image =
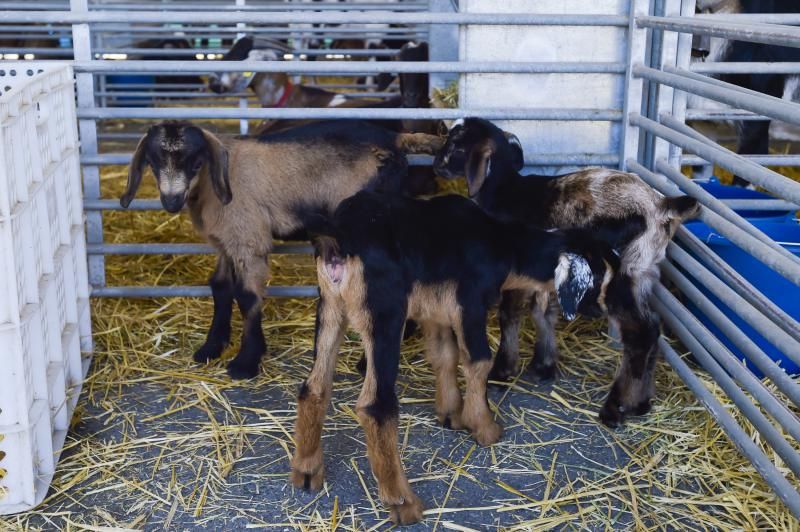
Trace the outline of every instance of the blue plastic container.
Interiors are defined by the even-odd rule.
[[[716,178],[713,177],[707,181],[697,180],[693,181],[715,197],[719,199],[775,199],[767,194],[753,190],[741,187],[725,185],[719,182]],[[736,212],[742,217],[764,222],[772,221],[777,222],[782,222],[791,221],[794,216],[794,211],[748,210],[737,210]]]
[[[156,79],[154,75],[140,74],[114,74],[107,77],[108,84],[118,84],[122,86],[116,88],[117,91],[129,91],[123,86],[129,84],[146,84],[155,87]],[[152,97],[147,94],[147,91],[142,90],[142,96],[124,96],[116,98],[116,102],[129,106],[138,107],[147,106],[152,103]]]
[[[709,247],[766,296],[793,318],[800,320],[800,288],[769,268],[701,222],[686,223],[686,228],[703,241],[707,243]],[[695,282],[699,289],[756,344],[772,359],[776,361],[790,374],[800,374],[800,367],[765,339],[728,307],[722,303],[703,286]],[[800,225],[794,223],[768,222],[751,220],[755,226],[795,255],[800,256]],[[719,338],[738,359],[745,360],[747,367],[760,378],[763,374],[721,332],[702,312],[689,302],[687,306],[709,330]]]

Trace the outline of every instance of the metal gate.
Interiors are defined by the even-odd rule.
[[[693,34],[800,48],[800,15],[695,15],[695,0],[603,0],[597,2],[462,0],[456,12],[446,12],[457,2],[433,0],[316,3],[260,0],[162,2],[155,0],[74,0],[38,4],[5,2],[0,18],[5,34],[30,32],[32,23],[53,39],[69,39],[57,52],[46,48],[2,50],[4,54],[73,58],[77,82],[91,281],[94,297],[208,296],[206,286],[144,287],[105,286],[104,259],[107,255],[210,253],[209,247],[195,244],[108,244],[101,229],[103,212],[119,208],[116,199],[100,197],[99,166],[127,163],[131,155],[99,153],[102,142],[118,137],[98,134],[98,124],[109,119],[215,119],[316,118],[451,119],[474,115],[500,121],[522,138],[529,167],[571,168],[593,163],[634,171],[664,195],[689,194],[702,203],[701,221],[792,283],[800,286],[800,261],[731,208],[797,209],[800,204],[800,184],[764,167],[765,163],[800,167],[799,156],[739,156],[686,125],[686,120],[753,120],[764,116],[800,125],[800,106],[719,81],[711,74],[764,72],[800,74],[800,63],[691,63]],[[443,27],[459,27],[459,60],[423,62],[338,62],[326,54],[294,46],[290,61],[246,63],[248,71],[349,76],[394,72],[460,73],[460,109],[297,109],[248,107],[245,94],[224,108],[209,94],[191,93],[185,84],[153,86],[111,82],[114,73],[203,74],[210,70],[208,61],[113,60],[136,52],[121,32],[146,37],[181,34],[211,38],[204,49],[179,52],[214,59],[225,50],[218,43],[244,31],[282,37],[312,34],[321,37],[371,31],[378,34],[431,39],[431,47],[453,48],[453,43],[437,43]],[[681,340],[795,475],[800,475],[800,455],[791,441],[800,440],[800,383],[782,370],[708,297],[711,293],[791,359],[800,365],[800,325],[684,227],[669,248],[662,274],[759,368],[787,400],[779,399],[663,285],[657,286],[655,304],[667,328]],[[800,517],[800,494],[665,339],[660,340],[663,355],[796,517]],[[681,173],[681,166],[714,163],[770,191],[776,200],[718,200]],[[552,31],[583,40],[584,46],[542,58],[534,48],[526,58],[516,54],[525,39]],[[537,98],[499,98],[490,84],[499,82],[518,91],[544,85],[544,94]],[[731,106],[723,112],[687,108],[687,92]],[[316,287],[270,286],[267,295],[287,297],[316,296]],[[127,107],[126,98],[147,96],[160,104],[192,101],[193,107]],[[598,34],[616,44],[603,52],[585,49]],[[214,61],[214,72],[244,71],[242,62]],[[275,253],[308,253],[308,245],[284,244]],[[131,207],[144,210],[161,208],[156,200],[138,200]],[[430,164],[430,158],[415,157],[411,164]],[[317,61],[296,60],[317,53]],[[377,23],[385,26],[372,30],[363,29]],[[349,55],[369,54],[351,49]]]

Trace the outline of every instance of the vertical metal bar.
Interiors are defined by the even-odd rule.
[[[621,142],[620,151],[621,155],[620,164],[622,169],[625,170],[628,158],[639,159],[640,137],[640,128],[630,123],[628,118],[631,113],[642,113],[644,82],[641,78],[633,76],[633,65],[642,65],[646,48],[647,30],[636,25],[636,16],[646,16],[649,9],[649,0],[631,0],[627,38],[627,54],[628,62],[625,77],[625,86]]]
[[[76,61],[92,61],[91,33],[89,24],[73,24],[72,29],[74,56]],[[77,104],[79,109],[95,108],[94,84],[93,73],[78,73],[76,77]],[[94,119],[80,119],[78,123],[82,155],[96,155],[98,151],[96,123]],[[100,183],[99,166],[83,166],[83,194],[86,199],[100,199]],[[87,226],[87,244],[103,244],[103,238],[102,215],[101,211],[86,212]],[[101,287],[105,285],[105,265],[104,256],[90,256],[88,260],[89,282],[94,287]],[[70,11],[80,13],[87,13],[89,9],[88,0],[70,0]]]
[[[691,61],[692,34],[683,33],[679,33],[678,37],[676,57],[676,64],[677,68],[688,69]],[[673,90],[674,97],[672,105],[672,115],[678,120],[685,122],[688,95],[685,91],[677,90]],[[678,170],[680,167],[680,158],[682,154],[682,148],[671,143],[669,150],[669,164]],[[694,15],[696,4],[696,0],[682,0],[681,5],[681,16],[690,17]]]
[[[656,29],[650,32],[650,37],[648,41],[647,64],[650,68],[661,69],[662,59],[661,58],[663,47],[664,32]],[[658,95],[661,88],[659,84],[648,81],[644,85],[644,97],[646,105],[645,115],[649,117],[657,116]],[[648,168],[652,169],[654,154],[653,154],[656,137],[647,131],[642,136],[644,142],[643,147],[643,164]],[[653,8],[651,13],[656,16],[664,16],[665,0],[653,0]]]
[[[244,118],[240,120],[240,134],[245,135],[248,133],[249,125],[249,121]],[[248,107],[248,98],[245,96],[239,99],[239,107],[245,109]],[[244,6],[247,0],[235,0],[235,6]],[[238,32],[236,35],[237,40],[240,39],[247,34],[244,32]],[[237,23],[236,28],[244,28],[246,24],[242,23]]]
[[[658,58],[661,62],[653,67],[660,68],[664,65],[675,66],[677,62],[677,45],[679,34],[672,32],[667,32],[662,35],[661,46],[661,54]],[[658,88],[654,91],[655,99],[655,107],[652,111],[655,118],[663,112],[671,112],[676,93],[672,87],[657,84]],[[652,159],[646,161],[651,167],[659,159],[667,159],[669,155],[670,143],[652,134]],[[682,0],[666,0],[664,9],[666,16],[677,16],[681,14]]]

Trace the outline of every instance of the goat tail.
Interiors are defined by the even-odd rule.
[[[398,133],[396,139],[396,147],[405,154],[425,154],[434,155],[443,147],[445,139],[435,135],[420,133]]]
[[[671,219],[683,221],[693,218],[699,213],[700,206],[697,200],[689,196],[684,195],[673,197],[665,197],[661,199],[659,207],[666,216]]]

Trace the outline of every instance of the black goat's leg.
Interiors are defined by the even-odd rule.
[[[205,342],[194,354],[193,359],[197,362],[204,363],[220,357],[222,353],[229,344],[231,335],[231,321],[233,302],[235,290],[235,278],[232,263],[228,257],[220,253],[217,257],[217,262],[215,270],[209,280],[209,284],[212,292],[214,305],[212,321]]]
[[[536,328],[536,338],[533,359],[529,369],[534,378],[540,382],[546,382],[555,379],[556,375],[557,363],[559,353],[555,333],[555,326],[558,316],[558,306],[555,298],[544,292],[540,292],[534,295],[531,302],[532,319]]]
[[[528,296],[525,292],[517,290],[503,291],[498,312],[498,316],[501,332],[500,342],[490,374],[489,379],[497,381],[507,381],[517,373],[519,361],[519,333],[523,310]]]
[[[243,331],[240,349],[235,358],[229,363],[227,368],[230,376],[235,379],[245,379],[255,377],[258,373],[260,360],[266,350],[266,344],[262,328],[262,311],[264,286],[268,273],[266,257],[252,256],[242,261],[243,265],[241,272],[237,271],[235,287],[235,295],[243,320]]]
[[[760,155],[769,155],[769,133],[770,121],[743,121],[739,129],[739,143],[737,153],[741,154]],[[733,185],[744,187],[750,185],[750,182],[734,174],[733,181]]]

